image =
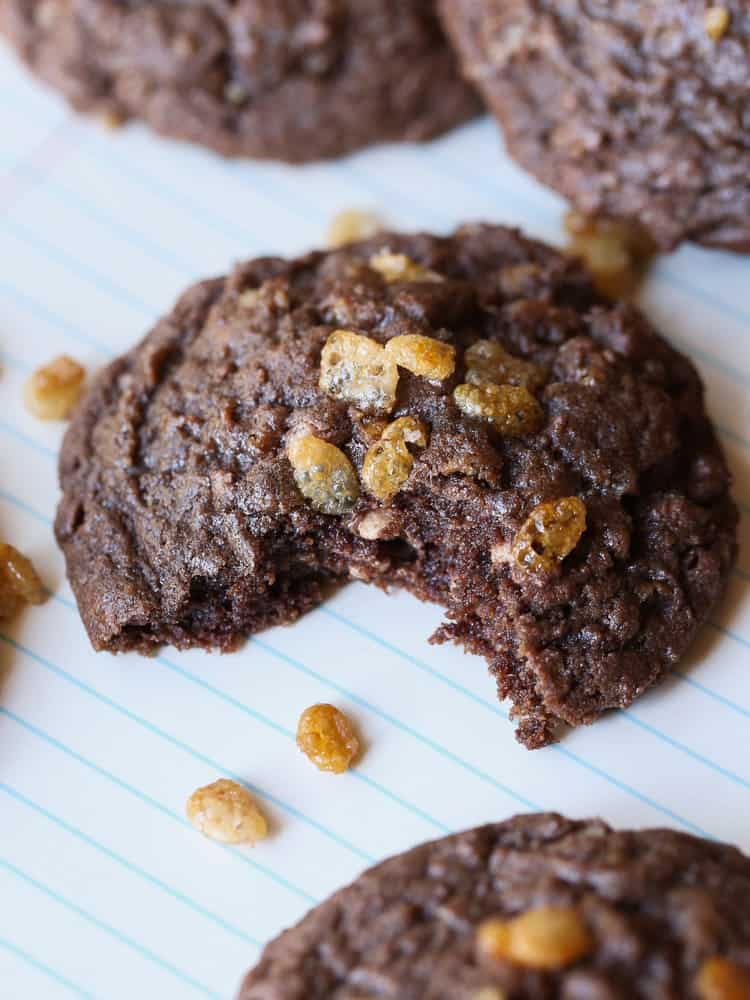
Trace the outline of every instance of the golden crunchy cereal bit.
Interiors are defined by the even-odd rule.
[[[511,554],[518,566],[530,571],[549,573],[573,551],[586,529],[586,506],[580,498],[573,496],[540,503],[531,513],[516,535],[512,545]]]
[[[517,264],[503,268],[500,273],[500,286],[504,294],[512,296],[523,295],[526,290],[532,282],[543,274],[542,270],[537,264]]]
[[[99,113],[97,117],[103,128],[110,131],[115,131],[123,127],[126,120],[124,116],[114,109],[109,108]]]
[[[396,364],[386,353],[382,345],[367,337],[348,330],[337,330],[330,334],[322,352],[319,384],[322,391],[336,399],[355,405],[363,411],[373,413],[389,413],[395,404],[399,376]]]
[[[412,470],[415,460],[406,444],[412,444],[424,448],[427,443],[427,432],[423,423],[412,416],[406,416],[396,420],[384,430],[381,440],[370,447],[366,455],[361,472],[362,481],[367,489],[372,495],[385,502],[390,501],[401,489],[406,482]]]
[[[300,717],[297,729],[297,745],[319,770],[342,774],[349,768],[359,752],[359,741],[347,716],[331,704],[317,704],[307,708]]]
[[[248,310],[258,307],[263,301],[270,308],[282,312],[288,311],[290,304],[289,294],[286,286],[278,281],[270,280],[255,288],[249,288],[241,292],[238,297],[239,305]]]
[[[546,382],[548,373],[544,368],[511,355],[496,341],[478,340],[465,351],[465,363],[467,367],[466,382],[475,385],[489,384],[523,386],[532,391],[538,390]]]
[[[713,41],[720,41],[724,36],[729,28],[730,20],[730,12],[725,6],[711,6],[706,10],[704,20],[705,31]]]
[[[477,931],[476,947],[480,958],[492,962],[505,961],[537,970],[553,970],[563,968],[575,962],[592,950],[593,942],[586,925],[578,911],[572,908],[549,906],[527,911],[512,919],[491,918],[480,925]]]
[[[400,366],[421,377],[432,380],[443,380],[451,376],[455,369],[455,348],[434,338],[418,334],[406,334],[394,337],[386,343],[385,349],[387,354]]]
[[[399,418],[387,425],[383,430],[381,438],[386,441],[403,441],[408,444],[412,444],[425,448],[427,444],[427,429],[424,423],[411,415]]]
[[[582,258],[592,275],[595,285],[601,293],[612,299],[619,299],[631,295],[637,288],[655,250],[650,242],[636,226],[617,220],[587,216],[576,211],[570,211],[565,218],[565,227],[569,237],[569,251],[574,255]]]
[[[371,258],[369,263],[371,268],[379,273],[387,283],[408,282],[441,282],[445,279],[435,272],[420,265],[404,254],[391,253],[388,249],[384,249]]]
[[[221,779],[209,785],[198,789],[190,796],[186,806],[186,814],[192,825],[207,837],[222,843],[231,844],[246,843],[252,845],[268,836],[268,824],[249,791],[237,782],[226,779]]]
[[[357,241],[369,239],[376,236],[383,228],[382,220],[376,213],[355,209],[341,211],[335,216],[330,225],[327,236],[327,245],[332,248],[338,248]]]
[[[85,369],[68,355],[61,355],[32,373],[26,384],[24,391],[24,399],[27,410],[34,416],[43,420],[58,420],[67,418],[80,397],[85,377]]]
[[[388,421],[381,418],[365,420],[359,421],[358,425],[361,435],[366,442],[374,443],[380,440],[384,431],[388,426]]]
[[[10,544],[0,542],[0,620],[10,620],[27,604],[40,604],[44,602],[46,595],[42,584],[30,560]]]
[[[487,987],[482,987],[471,995],[471,1000],[506,1000],[506,992],[497,987],[489,986]]]
[[[519,436],[538,431],[544,422],[544,410],[527,388],[520,386],[487,384],[483,385],[460,384],[454,391],[454,399],[458,407],[466,416],[491,422],[503,436]]]
[[[312,504],[315,509],[325,514],[338,515],[350,512],[359,498],[359,484],[355,470],[348,458],[339,448],[313,435],[302,435],[293,440],[287,450],[296,483],[301,492]]]
[[[750,1000],[750,969],[730,960],[720,957],[714,957],[705,961],[700,968],[695,984],[697,996],[702,1000]]]
[[[385,502],[390,501],[401,489],[407,480],[413,467],[414,459],[403,441],[381,441],[370,447],[365,457],[361,473],[362,482],[370,494]]]

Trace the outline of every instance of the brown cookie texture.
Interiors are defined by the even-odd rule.
[[[477,113],[478,101],[472,89],[460,79],[454,55],[443,37],[433,3],[422,0],[117,0],[5,0],[0,6],[0,28],[32,70],[62,93],[79,110],[97,113],[116,123],[132,118],[143,120],[161,134],[206,145],[224,155],[301,162],[334,157],[379,141],[423,140],[442,133]]]
[[[511,698],[520,741],[533,748],[553,740],[558,726],[590,723],[606,709],[626,705],[673,669],[722,593],[735,554],[737,513],[729,494],[730,476],[704,407],[701,381],[690,362],[666,343],[634,306],[605,302],[579,263],[504,227],[470,225],[447,237],[385,233],[369,241],[292,260],[264,258],[239,265],[230,276],[191,287],[143,341],[101,373],[72,420],[60,456],[61,499],[56,526],[78,607],[96,649],[149,651],[161,644],[231,649],[260,628],[290,622],[322,600],[325,587],[351,579],[398,587],[444,607],[448,618],[432,640],[452,640],[487,659],[501,698]],[[367,353],[366,366],[347,369],[354,349]]]
[[[381,863],[323,903],[269,945],[239,991],[239,1000],[391,1000],[589,1000],[700,1000],[747,996],[742,992],[709,992],[709,986],[750,983],[750,860],[735,848],[668,830],[615,831],[599,820],[573,821],[554,814],[519,816],[429,843]],[[535,948],[515,951],[513,959],[486,957],[477,946],[485,920],[517,923],[516,939],[530,929],[529,914],[536,924]],[[552,910],[579,926],[579,946],[557,967],[539,967],[549,943],[538,928]]]
[[[629,220],[641,226],[660,249],[669,250],[684,239],[739,252],[750,252],[750,11],[743,0],[710,4],[702,0],[660,0],[656,3],[625,0],[593,3],[586,0],[441,0],[442,18],[462,58],[465,75],[476,84],[502,125],[510,154],[542,181],[560,192],[585,213]]]

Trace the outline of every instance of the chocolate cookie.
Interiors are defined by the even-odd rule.
[[[616,832],[600,821],[573,822],[553,814],[536,814],[489,825],[429,843],[378,865],[321,905],[267,947],[240,991],[239,1000],[427,1000],[738,1000],[750,996],[750,860],[734,848],[667,830]]]
[[[580,264],[505,227],[470,226],[447,238],[382,234],[370,241],[292,261],[270,258],[243,263],[228,277],[191,288],[139,346],[104,370],[72,422],[63,445],[57,533],[85,625],[98,650],[149,649],[160,643],[229,649],[260,628],[290,621],[322,599],[322,585],[350,578],[403,587],[446,608],[450,621],[437,633],[487,657],[501,696],[513,698],[520,739],[532,748],[552,740],[556,722],[588,723],[609,707],[627,705],[674,666],[721,594],[735,550],[736,511],[728,495],[729,475],[703,405],[701,382],[689,361],[667,345],[635,308],[600,300]]]
[[[750,251],[750,17],[745,0],[730,0],[716,5],[700,0],[616,0],[594,3],[582,0],[440,0],[444,21],[463,58],[464,73],[479,87],[503,126],[510,154],[545,183],[558,190],[584,212],[634,220],[642,225],[660,248],[670,249],[683,239],[744,252]]]
[[[432,1],[419,0],[99,0],[1,0],[0,26],[32,69],[60,90],[76,108],[122,119],[140,118],[165,135],[202,143],[226,155],[262,157],[298,162],[336,156],[376,141],[427,139],[474,115],[479,105],[472,90],[460,80],[453,54],[442,35]]]

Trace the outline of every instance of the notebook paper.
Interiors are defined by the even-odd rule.
[[[189,282],[226,271],[233,261],[259,254],[294,254],[321,243],[333,214],[347,207],[373,208],[397,228],[445,231],[470,218],[516,224],[532,235],[560,244],[563,204],[504,158],[494,124],[482,119],[430,145],[378,148],[337,163],[306,167],[224,162],[202,151],[155,139],[139,126],[111,133],[80,119],[24,74],[4,50],[0,52],[0,438],[0,534],[30,555],[54,596],[1,630],[0,660],[0,994],[5,998],[230,998],[264,942],[372,863],[429,838],[533,809],[556,809],[576,817],[599,815],[618,827],[667,826],[729,841],[750,851],[750,578],[750,259],[689,247],[659,261],[642,293],[642,303],[661,331],[693,357],[706,383],[709,406],[734,473],[744,546],[725,599],[673,678],[628,708],[565,737],[560,745],[531,753],[520,747],[483,661],[453,648],[427,645],[441,613],[409,597],[351,584],[293,627],[264,632],[231,657],[166,649],[155,659],[92,653],[78,616],[50,530],[57,499],[56,460],[62,428],[33,421],[21,404],[22,383],[36,366],[65,351],[93,371],[140,338]],[[270,819],[273,835],[254,849],[221,847],[201,837],[184,818],[184,802],[195,788],[224,775],[247,783]],[[301,710],[317,701],[333,702],[355,719],[366,749],[355,770],[338,778],[318,773],[294,746],[294,729]]]

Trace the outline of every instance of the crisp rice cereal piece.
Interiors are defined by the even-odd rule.
[[[332,248],[339,248],[352,243],[373,238],[384,228],[381,218],[375,213],[356,209],[349,209],[336,214],[329,227],[327,237],[327,245]]]
[[[569,907],[546,906],[527,911],[510,920],[491,918],[480,925],[477,931],[477,950],[480,958],[494,962],[508,961],[529,968],[541,970],[554,970],[563,968],[578,960],[592,950],[594,943],[586,925],[578,911]]]
[[[395,404],[399,375],[395,362],[387,356],[382,345],[367,337],[348,330],[335,330],[328,338],[322,352],[319,385],[322,391],[333,398],[356,405],[362,411],[373,413],[389,413]]]
[[[455,369],[456,350],[453,346],[431,337],[418,334],[405,334],[394,337],[387,342],[385,348],[387,354],[400,366],[418,376],[435,381],[441,381],[451,376]]]
[[[541,503],[534,509],[516,535],[511,548],[512,557],[521,569],[550,573],[573,551],[586,529],[586,506],[579,497],[574,496]]]
[[[371,446],[366,454],[361,473],[362,482],[370,494],[387,503],[400,491],[410,475],[415,460],[402,440],[388,441],[382,440]]]
[[[750,1000],[750,969],[728,959],[719,956],[710,958],[703,963],[697,976],[695,985],[699,1000]]]
[[[68,355],[61,355],[32,373],[24,387],[24,399],[27,410],[34,416],[42,420],[61,420],[67,418],[81,395],[85,378],[85,369]]]
[[[237,782],[227,779],[220,779],[212,784],[199,788],[190,797],[186,806],[186,814],[193,826],[210,839],[227,844],[254,844],[266,837],[268,833],[268,824],[249,791]]]
[[[467,369],[465,382],[475,385],[484,385],[489,384],[522,386],[533,392],[541,388],[546,383],[548,372],[542,367],[511,355],[496,341],[478,340],[467,349],[464,358]]]
[[[322,703],[308,707],[301,715],[298,723],[296,739],[299,748],[319,770],[340,774],[348,770],[359,752],[360,745],[350,721],[347,716],[333,705]]]
[[[294,439],[288,447],[288,456],[293,469],[295,481],[300,491],[312,504],[315,509],[325,514],[340,515],[352,510],[359,496],[359,486],[355,470],[348,458],[339,448],[313,435],[303,435]]]
[[[544,412],[536,399],[525,387],[505,385],[498,386],[493,384],[480,385],[460,384],[454,391],[454,400],[461,411],[470,418],[483,420],[492,423],[498,432],[505,436],[519,436],[539,431],[544,420]]]
[[[716,42],[720,41],[726,33],[730,25],[731,17],[729,10],[723,6],[712,6],[707,9],[705,13],[704,20],[705,31],[712,40]]]
[[[636,225],[619,220],[588,216],[576,211],[569,211],[565,217],[564,224],[569,237],[568,251],[573,255],[581,257],[591,272],[595,285],[602,294],[613,300],[627,297],[636,292],[654,252],[653,245]]]
[[[380,441],[371,446],[365,457],[361,473],[362,481],[369,492],[382,501],[389,502],[403,487],[411,473],[415,459],[406,444],[412,444],[424,448],[427,443],[427,430],[422,422],[411,416],[406,416],[396,420],[384,430]]]
[[[387,441],[401,440],[408,444],[412,444],[425,448],[427,444],[427,428],[423,422],[410,414],[397,419],[386,426],[382,431],[381,439]]]
[[[43,603],[46,598],[46,593],[31,561],[13,546],[6,543],[0,543],[0,620],[4,621],[12,618],[27,604],[37,605]]]
[[[386,248],[370,258],[369,266],[380,274],[388,284],[397,283],[422,282],[441,282],[445,279],[437,273],[420,265],[405,254],[392,253]]]

